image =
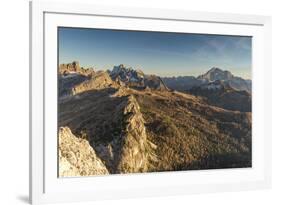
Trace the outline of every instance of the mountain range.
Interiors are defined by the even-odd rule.
[[[119,79],[118,80],[123,82],[126,85],[130,87],[140,88],[148,88],[160,90],[164,90],[168,88],[166,86],[164,83],[161,78],[155,75],[148,75],[144,74],[141,70],[135,70],[131,68],[127,68],[122,64],[118,65],[120,66],[114,66],[113,70],[108,72],[113,80]]]
[[[231,72],[227,71],[225,71],[219,68],[213,67],[208,71],[204,74],[200,75],[197,77],[192,76],[174,77],[166,77],[162,78],[164,82],[169,88],[182,91],[185,91],[197,86],[204,85],[208,84],[208,83],[216,81],[220,81],[224,84],[228,84],[230,86],[234,89],[239,90],[244,90],[248,92],[251,92],[251,80],[246,80],[240,77],[234,76]]]
[[[78,62],[59,65],[58,77],[59,87],[58,112],[59,160],[59,176],[90,176],[95,175],[148,172],[173,171],[203,169],[234,168],[251,167],[252,146],[251,129],[251,88],[244,85],[250,85],[250,81],[234,76],[229,72],[214,67],[206,73],[197,77],[192,76],[169,78],[162,78],[156,75],[148,75],[139,70],[127,68],[123,65],[114,66],[112,70],[102,71],[81,68]]]
[[[216,81],[220,81],[220,83],[226,86],[231,87],[236,90],[242,91],[243,90],[251,93],[251,80],[246,80],[240,77],[235,77],[232,73],[228,71],[224,71],[219,68],[214,67],[212,68],[204,74],[197,76],[199,77],[190,76],[168,77],[160,77],[156,75],[149,75],[145,74],[139,69],[136,70],[131,68],[132,67],[126,68],[122,63],[118,66],[114,66],[112,70],[113,71],[107,70],[108,74],[113,81],[126,86],[131,87],[142,89],[148,88],[152,89],[161,90],[166,90],[170,89],[180,91],[187,91],[195,87],[204,87],[209,84]],[[61,64],[59,68],[59,73],[61,77],[59,79],[61,83],[70,85],[68,86],[63,85],[59,87],[67,88],[71,87],[76,84],[80,84],[82,82],[86,80],[90,80],[90,78],[95,72],[92,68],[86,69],[80,67],[78,62],[74,61],[73,63],[65,64]]]

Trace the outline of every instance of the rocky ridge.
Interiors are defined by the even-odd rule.
[[[91,76],[91,78],[86,80],[75,86],[73,86],[72,90],[71,95],[73,95],[87,91],[97,89],[101,89],[108,88],[110,87],[115,88],[119,87],[119,84],[111,79],[108,73],[103,71],[99,71],[97,72]]]
[[[139,105],[133,95],[129,95],[128,98],[128,103],[124,110],[124,115],[125,117],[124,122],[125,126],[122,132],[123,137],[121,138],[123,146],[120,154],[120,158],[117,167],[117,173],[125,173],[146,172],[148,169],[150,160],[156,160],[155,154],[153,152],[156,147],[152,142],[148,141],[146,131],[144,118],[143,118]]]
[[[127,92],[129,88],[123,87],[115,90],[108,90],[86,91],[77,95],[75,102],[71,101],[61,101],[60,106],[62,108],[61,115],[60,126],[64,127],[69,126],[79,139],[84,138],[88,140],[92,148],[104,164],[109,173],[124,173],[145,172],[149,169],[151,161],[155,161],[157,160],[154,153],[156,146],[147,139],[145,124],[139,105],[134,96]],[[80,112],[77,113],[76,110],[72,110],[70,107],[81,104],[84,100],[91,102],[91,98],[96,99],[95,94],[103,91],[103,94],[99,94],[99,99],[102,101],[95,100],[90,103],[91,109],[88,107],[80,107]],[[107,118],[103,113],[108,109],[112,109]],[[116,127],[112,130],[107,128],[107,126],[112,126],[114,123]],[[103,136],[96,137],[97,131],[99,129],[98,133],[104,133]],[[112,105],[115,104],[115,108],[111,107],[110,100],[113,100]],[[103,109],[100,105],[105,103],[107,103]],[[103,119],[99,116],[104,115]],[[64,114],[64,109],[67,112]]]

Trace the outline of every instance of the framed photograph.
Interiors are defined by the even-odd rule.
[[[184,194],[269,188],[271,184],[271,34],[271,17],[248,15],[226,14],[172,10],[107,7],[94,5],[52,2],[30,2],[30,182],[30,200],[32,204],[55,202],[61,202]]]

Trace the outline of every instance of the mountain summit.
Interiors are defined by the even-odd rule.
[[[142,70],[138,69],[134,69],[130,67],[126,67],[122,64],[118,65],[120,66],[114,66],[112,71],[110,73],[111,78],[116,81],[119,81],[123,83],[127,86],[137,88],[146,88],[160,90],[166,90],[168,89],[164,83],[161,78],[155,75],[148,75],[144,74]]]
[[[198,76],[198,79],[205,81],[209,81],[209,82],[211,81],[222,80],[226,81],[224,80],[231,80],[235,77],[234,76],[231,72],[227,71],[224,71],[219,68],[215,67],[214,67],[209,70],[209,71],[202,75]]]
[[[246,80],[240,77],[234,76],[230,71],[224,70],[221,69],[216,67],[212,67],[211,69],[204,74],[197,76],[199,77],[190,76],[168,77],[163,78],[164,83],[171,89],[177,90],[180,91],[187,91],[193,88],[198,86],[202,87],[202,85],[206,86],[210,86],[209,83],[217,81],[221,81],[222,84],[227,85],[238,91],[246,91],[250,93],[251,93],[251,80]],[[220,82],[215,82],[218,83]]]
[[[144,73],[140,70],[135,70],[131,68],[132,67],[127,68],[122,64],[118,65],[120,66],[114,66],[112,72],[111,70],[110,75],[114,80],[119,77],[121,81],[126,82],[142,82],[144,78]]]

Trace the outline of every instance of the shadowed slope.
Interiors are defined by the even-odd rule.
[[[149,160],[153,160],[153,144],[147,141],[146,130],[144,125],[144,121],[137,102],[133,96],[126,93],[125,88],[118,90],[111,88],[107,88],[107,89],[87,91],[74,96],[67,100],[61,101],[59,105],[60,111],[59,122],[59,126],[68,126],[75,134],[78,137],[87,139],[97,154],[103,161],[110,173],[121,173],[144,172],[148,170],[149,164]]]

